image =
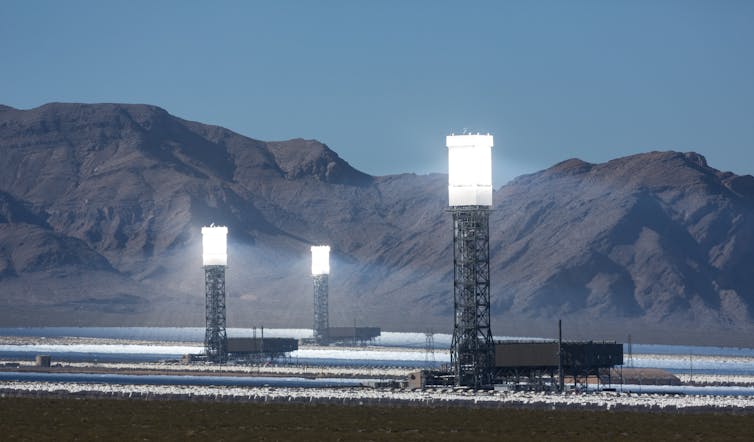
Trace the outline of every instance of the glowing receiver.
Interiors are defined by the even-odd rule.
[[[329,262],[329,258],[330,246],[311,246],[312,258],[312,276],[320,275],[324,275],[329,274],[330,269]]]
[[[203,245],[203,266],[209,266],[216,265],[227,266],[227,237],[228,229],[224,226],[212,226],[208,227],[202,227]]]
[[[446,144],[448,149],[449,181],[449,206],[492,206],[492,171],[491,173],[493,135],[451,135],[446,137]]]

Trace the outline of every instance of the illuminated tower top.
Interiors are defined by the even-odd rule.
[[[312,276],[320,275],[324,275],[329,274],[330,268],[329,262],[329,258],[330,246],[311,246],[312,258]]]
[[[491,169],[492,157],[493,136],[488,134],[484,135],[469,135],[451,135],[446,137],[446,145],[448,149],[449,181],[449,206],[492,206],[492,173]]]
[[[203,266],[212,266],[214,265],[227,266],[227,237],[228,229],[224,226],[216,226],[212,225],[208,227],[202,227],[203,245]]]

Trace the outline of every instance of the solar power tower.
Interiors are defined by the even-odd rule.
[[[226,309],[225,297],[226,299],[225,272],[227,264],[227,227],[212,225],[208,227],[202,227],[203,245],[203,265],[205,273],[206,328],[205,337],[205,351],[208,361],[220,363],[227,361]]]
[[[491,388],[494,363],[494,345],[490,327],[489,218],[489,213],[492,203],[491,156],[493,141],[492,135],[471,135],[451,135],[446,137],[449,159],[449,209],[453,217],[454,235],[453,239],[454,261],[454,326],[451,350],[451,363],[456,385],[477,388]]]
[[[314,320],[313,329],[315,342],[319,344],[327,342],[328,337],[329,324],[328,301],[328,277],[330,269],[329,262],[329,258],[330,246],[311,246],[312,258],[312,272],[314,292]]]

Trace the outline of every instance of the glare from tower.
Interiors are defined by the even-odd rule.
[[[449,163],[449,206],[453,217],[454,233],[453,243],[454,255],[454,328],[451,349],[451,361],[456,385],[477,388],[491,388],[494,360],[494,345],[490,328],[489,219],[489,211],[492,204],[492,174],[491,170],[493,137],[489,135],[451,135],[446,137]]]
[[[486,135],[451,135],[446,137],[446,142],[448,149],[449,183],[449,205],[453,207],[458,206],[492,206],[492,175],[491,171],[493,139],[492,135]]]
[[[218,265],[227,266],[227,240],[228,228],[223,226],[217,227],[213,226],[202,228],[203,256],[203,266]]]
[[[330,269],[329,260],[330,246],[311,246],[312,258],[312,276],[320,275],[324,275],[329,274]]]
[[[227,227],[212,225],[208,227],[202,227],[203,259],[203,265],[205,272],[205,297],[206,307],[205,312],[206,320],[205,343],[205,352],[208,360],[214,362],[225,362],[227,358],[226,311],[225,300],[226,296],[225,273],[227,262],[227,237],[228,231]]]
[[[313,277],[314,299],[314,316],[313,327],[314,339],[316,343],[325,343],[328,338],[329,323],[328,286],[328,276],[330,271],[329,258],[330,246],[311,246],[312,259],[311,272]]]

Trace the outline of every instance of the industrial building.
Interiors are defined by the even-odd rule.
[[[623,364],[623,345],[615,342],[571,341],[559,343],[558,341],[500,341],[494,343],[494,366],[492,370],[492,383],[496,385],[506,385],[513,389],[550,390],[564,390],[564,379],[574,386],[587,383],[590,378],[599,383],[603,377],[611,378],[613,368]],[[411,388],[422,388],[427,385],[447,385],[453,383],[454,375],[441,371],[423,370],[411,374],[408,381]]]
[[[298,343],[297,339],[291,338],[276,338],[236,337],[238,338],[229,337],[227,340],[227,346],[228,358],[232,360],[239,360],[256,361],[265,358],[275,358],[284,356],[287,353],[298,350]]]
[[[560,342],[554,341],[522,342],[495,342],[495,369],[494,376],[497,383],[507,383],[524,384],[530,387],[543,384],[558,385],[557,389],[562,389],[566,376],[574,385],[593,376],[599,377],[603,371],[610,377],[610,369],[623,364],[623,345],[613,342]]]
[[[323,332],[323,340],[329,343],[355,344],[364,345],[369,343],[381,335],[381,329],[378,327],[357,327],[330,327]]]
[[[36,355],[35,360],[35,364],[33,364],[37,367],[50,367],[51,365],[51,356],[49,355]]]

